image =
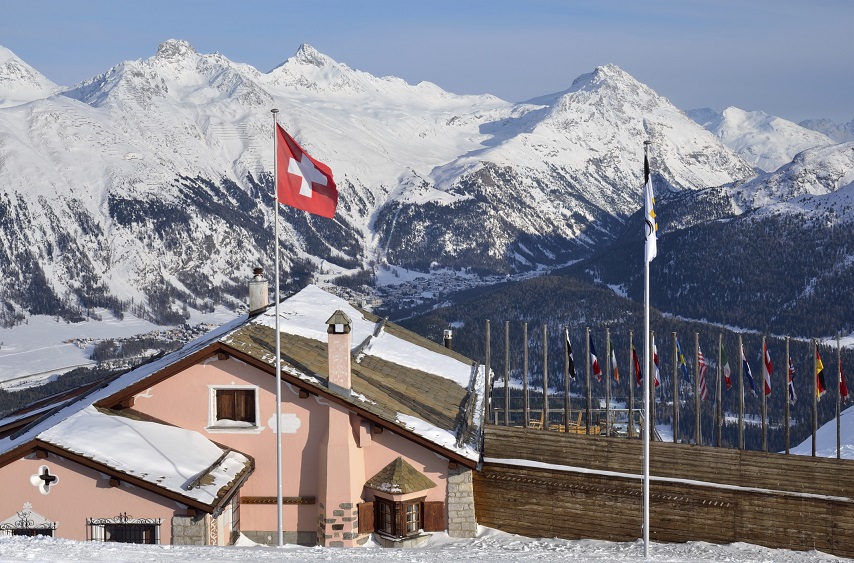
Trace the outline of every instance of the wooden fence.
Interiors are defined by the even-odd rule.
[[[854,461],[763,453],[678,444],[650,443],[650,539],[660,542],[706,541],[716,543],[747,542],[771,547],[798,550],[817,550],[847,557],[854,557]],[[503,530],[534,537],[590,538],[630,542],[642,537],[642,443],[637,440],[557,433],[521,428],[489,425],[486,429],[483,469],[475,475],[475,500],[478,523]]]

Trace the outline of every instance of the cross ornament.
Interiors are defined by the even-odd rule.
[[[56,475],[51,474],[49,468],[45,465],[39,466],[38,473],[30,476],[30,483],[37,488],[41,494],[45,495],[49,494],[51,487],[55,486],[58,483],[59,479]]]

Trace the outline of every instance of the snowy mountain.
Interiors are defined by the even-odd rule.
[[[854,141],[854,119],[844,124],[838,124],[828,119],[815,119],[799,122],[801,126],[821,133],[839,143],[851,141]]]
[[[811,148],[831,145],[838,142],[821,133],[778,117],[772,116],[760,111],[746,111],[733,107],[729,107],[722,112],[707,108],[687,111],[688,116],[710,131],[723,143],[751,164],[764,171],[771,172],[788,163],[801,151]]]
[[[0,45],[0,108],[13,106],[31,101],[48,97],[60,91],[60,87],[53,83],[40,73],[17,57],[14,53]]]
[[[252,265],[272,266],[271,107],[280,108],[280,122],[317,158],[332,166],[341,193],[338,213],[332,222],[284,208],[283,252],[289,287],[345,275],[358,282],[375,267],[393,264],[425,272],[441,267],[496,274],[530,271],[586,257],[615,238],[640,203],[643,140],[652,140],[651,160],[661,196],[746,181],[756,176],[753,167],[666,100],[613,64],[577,78],[568,90],[515,105],[489,95],[457,96],[424,81],[414,86],[394,77],[378,77],[350,68],[306,46],[267,74],[216,54],[199,54],[185,41],[169,40],[149,59],[124,62],[55,96],[37,73],[8,73],[3,89],[28,102],[0,108],[0,223],[0,323],[11,324],[34,312],[80,320],[94,306],[133,311],[159,322],[180,322],[191,308],[207,312],[219,303],[240,307],[245,291],[243,281]]]
[[[732,194],[734,199],[740,207],[747,210],[760,208],[783,202],[792,202],[787,207],[798,212],[813,210],[818,211],[827,219],[828,207],[832,201],[847,202],[847,195],[854,191],[854,142],[850,142],[806,150],[796,155],[791,162],[771,173],[762,175],[733,189]],[[811,197],[804,198],[800,196],[826,196],[837,192],[839,197],[827,198],[824,206],[820,203],[810,205]],[[840,218],[846,220],[854,219],[845,207],[848,203],[843,203],[838,210]],[[764,210],[768,212],[779,212],[779,205]]]

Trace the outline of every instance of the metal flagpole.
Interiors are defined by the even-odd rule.
[[[738,340],[738,351],[739,379],[739,415],[738,413],[739,450],[744,450],[744,445],[743,421],[744,417],[744,391],[743,380],[744,354],[742,341],[742,337],[739,333]]]
[[[605,381],[606,385],[605,394],[605,435],[610,437],[610,429],[609,425],[610,419],[610,389],[611,385],[610,374],[612,368],[611,361],[611,356],[610,349],[611,345],[610,338],[610,329],[606,327],[606,366]]]
[[[629,438],[634,438],[634,381],[635,375],[632,373],[634,369],[633,344],[633,332],[631,329],[629,332],[628,360],[627,365],[630,366],[628,370],[629,374],[628,379],[628,392],[629,396],[628,407],[628,419],[627,434]]]
[[[811,446],[811,453],[812,457],[816,457],[817,415],[818,389],[818,372],[817,363],[818,345],[817,341],[814,337],[812,340],[812,377],[813,381],[812,386],[813,390],[812,397],[812,423]]]
[[[569,432],[570,416],[570,397],[569,354],[569,344],[568,325],[565,325],[565,332],[564,345],[565,349],[564,374],[564,431]]]
[[[523,325],[523,394],[524,398],[523,413],[523,426],[527,428],[530,420],[529,403],[528,376],[528,340],[527,321]]]
[[[505,426],[510,426],[510,403],[509,386],[510,368],[509,364],[510,360],[509,349],[509,321],[505,321],[505,340],[504,344],[505,350],[504,389],[504,420]]]
[[[650,386],[652,378],[650,367],[650,305],[649,288],[650,284],[649,263],[645,247],[644,266],[644,336],[645,340],[644,351],[644,365],[647,372],[644,382],[644,412],[645,421],[643,434],[643,525],[644,557],[649,559],[649,531],[650,471],[649,464],[650,420]],[[648,149],[651,141],[644,141],[645,162],[648,158]],[[647,236],[655,236],[654,224]],[[643,198],[646,202],[646,193]]]
[[[677,369],[678,371],[679,357],[677,347],[677,333],[672,331],[673,343],[673,356],[674,360],[673,367],[673,404],[672,415],[673,443],[678,443],[679,423],[679,412],[678,405],[679,395],[678,391],[679,383]]]
[[[282,471],[282,445],[281,422],[281,339],[279,317],[280,289],[279,236],[279,210],[277,193],[278,175],[277,140],[277,119],[278,109],[273,108],[271,112],[273,117],[274,176],[273,180],[275,228],[275,345],[276,355],[275,359],[276,377],[276,432],[277,520],[277,543],[279,547],[283,546],[283,494]]]
[[[784,431],[785,445],[785,453],[790,454],[790,404],[791,398],[789,388],[790,358],[790,352],[789,347],[790,341],[790,337],[787,336],[785,340],[785,375],[786,395],[784,405],[784,409],[785,427]]]
[[[543,409],[542,413],[543,423],[543,430],[548,430],[549,426],[549,415],[550,417],[548,398],[548,369],[547,365],[548,359],[547,336],[548,336],[547,328],[547,324],[543,323]]]
[[[841,456],[841,396],[842,382],[841,359],[840,336],[837,332],[837,362],[838,372],[837,391],[836,414],[836,458],[840,460]]]
[[[762,383],[760,386],[760,391],[762,399],[761,407],[762,423],[762,451],[767,453],[767,401],[765,391],[765,383],[766,377],[770,377],[767,371],[766,358],[766,337],[762,336],[762,355],[761,368],[760,372],[762,376]]]
[[[701,402],[699,381],[700,377],[699,353],[699,333],[695,332],[695,375],[694,379],[695,411],[695,445],[701,445],[702,440],[701,423]]]
[[[722,427],[723,423],[722,416],[722,379],[723,375],[722,366],[722,334],[719,334],[718,359],[716,373],[717,377],[716,390],[716,446],[721,448],[722,440]]]
[[[591,388],[591,373],[590,350],[590,329],[588,326],[585,330],[586,338],[586,433],[588,436],[591,432],[591,415],[592,417],[591,408],[592,397]]]

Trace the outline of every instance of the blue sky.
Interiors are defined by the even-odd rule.
[[[683,109],[735,106],[747,110],[759,110],[796,121],[824,116],[844,123],[854,118],[854,0],[454,0],[334,0],[244,0],[148,0],[136,3],[117,0],[39,0],[32,2],[4,2],[0,19],[0,42],[56,83],[70,85],[96,75],[124,60],[151,57],[163,39],[187,39],[200,53],[220,52],[230,59],[267,71],[284,61],[304,42],[348,66],[380,76],[394,75],[413,83],[428,80],[455,94],[490,93],[515,102],[567,89],[574,78],[608,62],[616,64]]]

